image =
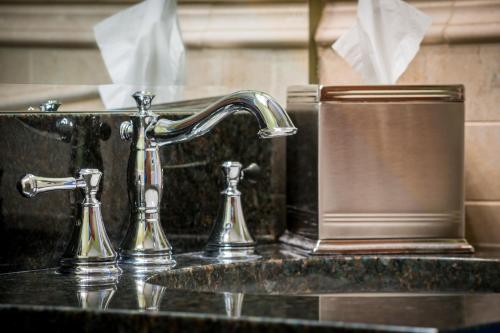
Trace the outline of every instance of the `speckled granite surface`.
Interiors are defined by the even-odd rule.
[[[53,270],[0,274],[0,319],[4,329],[33,331],[43,329],[78,332],[91,331],[119,332],[131,330],[145,332],[160,330],[175,332],[185,331],[218,332],[222,331],[241,332],[259,331],[278,332],[422,332],[455,331],[500,332],[500,255],[493,253],[480,253],[466,257],[430,256],[346,256],[306,258],[281,245],[266,245],[257,249],[263,257],[259,261],[227,264],[210,262],[191,254],[177,256],[178,264],[173,270],[146,276],[139,276],[127,271],[113,284],[82,288],[73,278],[55,274]]]
[[[0,115],[0,244],[0,272],[5,272],[44,268],[56,265],[70,238],[75,205],[80,199],[80,192],[72,191],[44,193],[32,199],[25,199],[16,191],[16,182],[26,173],[50,177],[72,176],[81,168],[97,168],[103,171],[102,189],[103,217],[113,245],[117,248],[124,234],[129,212],[126,175],[130,142],[122,141],[118,135],[121,122],[128,119],[127,114],[59,114]],[[256,184],[242,182],[241,187],[243,205],[249,228],[258,239],[273,239],[284,229],[284,139],[261,140],[257,138],[258,125],[251,114],[242,113],[224,120],[210,133],[193,141],[161,149],[165,185],[161,209],[163,227],[176,252],[202,249],[216,214],[222,186],[221,182],[220,165],[224,160],[235,160],[247,165],[256,161],[261,167],[261,176]],[[75,124],[71,130],[58,124],[62,121]],[[175,113],[167,117],[174,119],[184,116]]]

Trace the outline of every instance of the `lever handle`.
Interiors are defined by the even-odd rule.
[[[33,197],[40,193],[58,190],[73,190],[77,188],[81,188],[85,190],[85,194],[94,196],[97,192],[102,174],[98,169],[81,169],[78,178],[71,177],[59,178],[52,178],[36,176],[31,174],[25,175],[18,183],[18,189],[21,194],[26,197],[29,198]]]
[[[35,196],[40,193],[49,191],[60,190],[68,190],[75,189],[77,185],[77,181],[74,177],[60,178],[53,178],[41,177],[30,174],[26,174],[18,183],[18,189],[23,196],[30,198]]]
[[[259,165],[256,163],[252,163],[249,165],[241,171],[241,179],[245,179],[253,183],[255,183],[260,176],[261,169]]]

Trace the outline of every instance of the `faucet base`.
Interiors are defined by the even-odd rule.
[[[205,249],[201,257],[212,259],[229,260],[239,260],[243,259],[248,260],[258,259],[261,257],[256,254],[253,244],[249,246],[234,246],[226,244],[225,246],[218,246],[209,244]]]
[[[145,266],[153,266],[168,267],[173,266],[177,263],[173,258],[171,249],[165,251],[143,252],[139,252],[135,251],[130,253],[124,252],[120,253],[118,261],[120,265]]]
[[[146,208],[141,208],[139,211],[132,214],[127,232],[118,252],[118,261],[120,265],[149,266],[161,266],[166,267],[175,265],[175,261],[172,257],[172,247],[168,241],[163,230],[159,215],[159,208],[157,207],[146,212]]]

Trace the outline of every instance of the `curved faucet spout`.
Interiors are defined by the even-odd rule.
[[[260,128],[258,135],[262,138],[270,138],[274,137],[292,135],[298,131],[285,111],[272,97],[265,93],[253,91],[240,91],[222,98],[209,106],[204,110],[186,118],[176,121],[161,119],[151,125],[148,129],[148,135],[152,136],[156,139],[159,146],[166,145],[188,141],[207,133],[226,117],[238,111],[247,111],[253,114],[257,120]]]

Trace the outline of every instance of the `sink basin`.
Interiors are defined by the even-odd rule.
[[[315,257],[296,259],[273,259],[227,264],[208,264],[176,269],[156,275],[149,279],[149,283],[161,285],[169,289],[178,289],[203,292],[285,295],[295,295],[299,296],[328,294],[349,293],[465,293],[485,292],[500,292],[500,261],[494,259],[488,260],[475,258],[410,256],[340,256],[336,257]]]

